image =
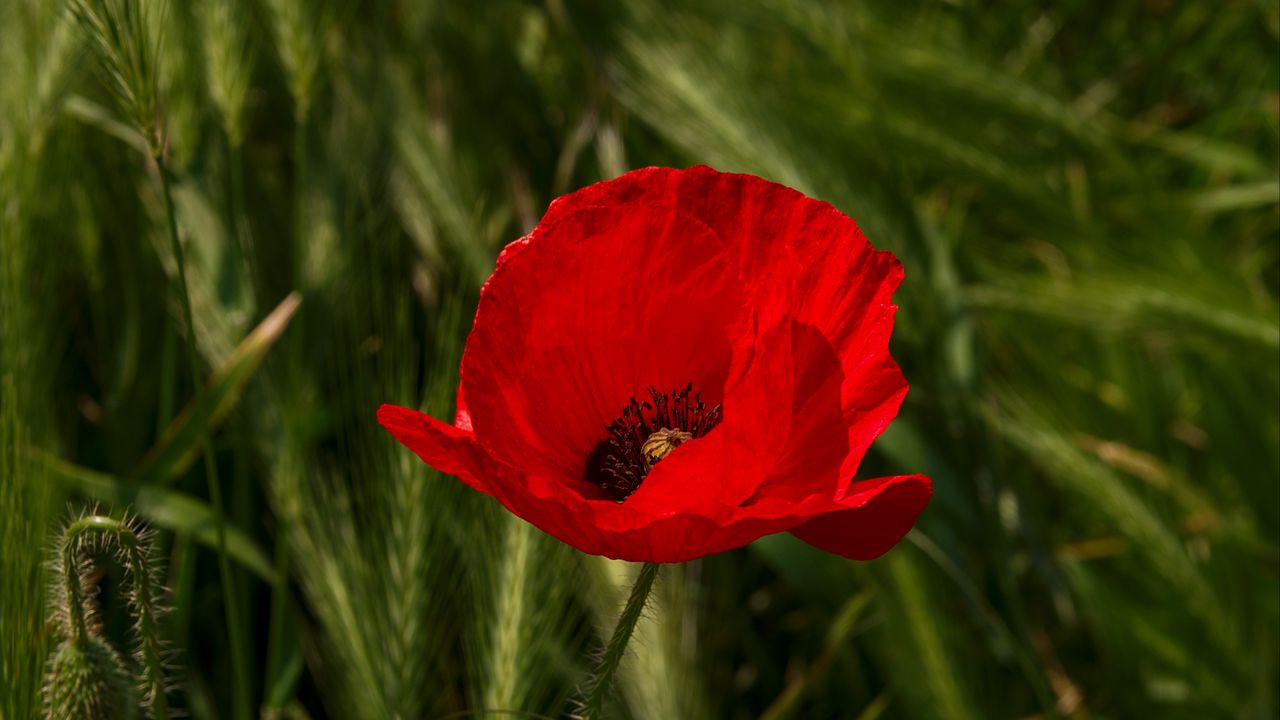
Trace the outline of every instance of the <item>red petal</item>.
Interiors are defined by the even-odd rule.
[[[890,300],[903,276],[902,267],[890,253],[873,251],[852,220],[831,209],[829,213],[816,212],[797,238],[808,240],[826,235],[826,248],[820,248],[818,243],[799,241],[796,251],[807,271],[801,280],[803,303],[795,315],[799,321],[811,324],[825,339],[840,361],[840,395],[849,450],[840,469],[845,480],[853,477],[868,447],[894,418],[909,388],[889,350],[888,343],[892,332],[896,308]],[[826,362],[828,349],[824,346],[813,359],[820,364]],[[802,359],[796,360],[799,367],[808,364]]]
[[[773,497],[743,509],[725,507],[722,517],[675,513],[660,517],[640,511],[629,502],[621,504],[606,500],[589,500],[557,490],[558,481],[527,476],[489,456],[470,433],[412,410],[384,404],[377,413],[380,423],[429,464],[494,497],[514,513],[581,551],[631,561],[680,562],[746,545],[764,535],[791,529],[798,537],[825,550],[856,559],[869,559],[882,554],[907,532],[932,493],[928,479],[918,476],[884,478],[852,484],[850,493],[838,502],[829,495],[816,495],[798,503]]]
[[[793,189],[752,176],[718,172],[704,165],[686,169],[646,168],[588,187],[554,201],[542,220],[543,224],[588,207],[652,205],[672,206],[706,224],[727,242],[747,249],[742,259],[744,276],[755,277],[774,265],[785,251],[799,267],[793,318],[817,331],[827,343],[804,337],[793,343],[794,363],[798,371],[796,394],[798,423],[789,434],[801,444],[796,449],[809,457],[809,490],[819,461],[830,461],[832,452],[843,444],[840,475],[845,485],[854,475],[867,448],[895,416],[908,388],[887,348],[895,311],[890,298],[903,277],[902,267],[891,253],[874,250],[854,221],[829,204],[807,197]],[[831,438],[830,429],[837,426],[825,405],[834,386],[840,393],[846,439]],[[810,397],[823,404],[820,413],[803,410]],[[790,483],[790,473],[778,477],[781,484]],[[820,451],[815,455],[807,451],[815,442]],[[831,352],[838,360],[838,369],[831,361]]]
[[[377,411],[378,422],[399,441],[414,452],[427,464],[443,473],[454,475],[474,489],[490,494],[485,477],[474,454],[476,450],[472,435],[469,431],[439,421],[423,413],[390,404],[383,404]]]
[[[638,510],[632,503],[620,504],[610,500],[589,500],[563,490],[558,480],[529,476],[494,459],[475,440],[471,432],[446,424],[420,412],[385,404],[378,409],[378,421],[429,465],[455,476],[473,488],[492,495],[510,511],[562,541],[585,552],[634,561],[680,562],[745,544],[760,535],[742,536],[740,528],[732,538],[725,531],[722,521],[694,514],[670,514],[658,517]]]
[[[932,496],[932,486],[929,479],[919,474],[874,479],[853,483],[840,504],[845,508],[821,515],[791,530],[795,536],[820,549],[856,560],[872,560],[884,554],[906,535]]]
[[[587,551],[631,561],[679,562],[744,546],[763,536],[789,530],[803,540],[820,548],[852,559],[869,560],[884,554],[907,533],[931,497],[932,487],[927,477],[913,475],[881,478],[853,483],[848,494],[838,499],[828,494],[815,494],[798,502],[781,498],[770,498],[735,511],[730,519],[715,519],[688,514],[656,519],[641,527],[612,529],[606,521],[602,525],[607,534],[602,543],[608,549]]]
[[[378,421],[401,442],[412,450],[427,464],[445,473],[454,475],[471,487],[494,497],[512,512],[565,542],[588,552],[599,552],[600,539],[591,535],[590,513],[581,507],[574,508],[568,515],[545,512],[546,504],[538,500],[532,492],[536,484],[521,480],[517,472],[491,457],[475,440],[473,433],[437,420],[423,413],[384,403],[378,410]]]
[[[493,457],[538,477],[558,477],[577,493],[600,494],[583,479],[586,457],[632,396],[643,398],[648,385],[667,391],[692,382],[709,405],[723,402],[735,356],[751,355],[751,317],[737,265],[721,239],[705,225],[670,208],[589,208],[564,215],[537,231],[537,240],[504,252],[504,259],[486,285],[462,361],[462,390],[466,398],[466,413],[479,441]],[[726,406],[726,417],[748,417]]]
[[[669,514],[676,510],[726,518],[764,483],[786,440],[786,423],[792,403],[794,367],[789,337],[793,327],[789,315],[794,304],[792,288],[797,268],[784,249],[776,262],[751,281],[746,293],[753,297],[754,306],[739,337],[740,349],[735,353],[725,393],[723,422],[707,436],[677,448],[650,472],[644,482],[626,502],[656,514]]]

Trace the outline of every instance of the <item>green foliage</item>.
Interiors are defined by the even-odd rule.
[[[69,4],[71,12],[95,48],[109,86],[128,118],[142,133],[153,148],[161,144],[161,138],[156,136],[159,80],[157,66],[162,26],[167,5],[161,0],[71,0]]]
[[[142,483],[148,485],[164,484],[173,477],[185,473],[200,450],[201,437],[212,428],[216,428],[239,400],[249,381],[264,360],[268,351],[287,326],[299,304],[299,296],[292,294],[284,299],[227,357],[198,397],[179,413],[158,439],[157,443],[132,473]]]
[[[0,465],[0,719],[39,716],[43,675],[57,660],[87,669],[104,651],[60,648],[43,604],[43,550],[66,498],[130,506],[158,530],[157,552],[168,553],[174,608],[164,639],[188,651],[169,699],[196,718],[239,716],[372,718],[567,712],[622,607],[634,568],[580,556],[419,462],[375,426],[376,405],[390,401],[451,418],[458,360],[480,286],[502,244],[526,232],[555,195],[638,166],[704,163],[779,180],[837,205],[906,265],[893,350],[913,387],[899,418],[864,461],[863,475],[927,471],[937,494],[909,541],[875,564],[848,564],[785,536],[662,572],[605,707],[616,717],[1273,717],[1280,706],[1280,189],[1280,6],[1275,3],[1058,3],[790,2],[786,0],[596,3],[220,0],[190,4],[135,0],[6,0],[0,9]],[[131,620],[127,604],[104,602],[100,621],[112,637]]]

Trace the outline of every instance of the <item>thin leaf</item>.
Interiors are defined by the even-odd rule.
[[[99,502],[119,507],[128,507],[155,526],[175,532],[188,534],[210,549],[217,549],[215,514],[203,501],[180,492],[158,487],[137,485],[103,473],[76,465],[41,452],[40,458],[53,477],[70,489]],[[267,555],[256,542],[240,528],[226,524],[226,550],[231,558],[270,584],[276,584],[279,580]]]
[[[301,299],[297,293],[291,293],[251,332],[232,353],[225,365],[214,374],[205,390],[178,415],[131,475],[145,485],[162,484],[182,474],[199,455],[202,435],[216,428],[238,401],[269,350],[287,326],[296,311]]]

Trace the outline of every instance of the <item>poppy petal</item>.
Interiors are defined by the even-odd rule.
[[[748,352],[753,339],[736,330],[747,320],[744,290],[735,266],[726,267],[723,242],[708,227],[669,208],[584,209],[539,232],[539,240],[508,256],[485,286],[462,362],[462,385],[468,415],[478,441],[494,456],[512,466],[527,468],[532,475],[561,477],[580,492],[589,492],[583,476],[587,456],[632,397],[644,398],[647,386],[666,391],[693,383],[709,405],[721,403],[735,352]]]
[[[557,481],[524,475],[489,456],[470,433],[414,410],[386,404],[378,409],[378,421],[399,440],[428,464],[497,499],[510,511],[564,542],[589,553],[633,561],[677,562],[744,545],[761,533],[743,535],[740,527],[731,538],[725,531],[723,522],[695,514],[676,514],[658,518],[613,501],[587,500],[559,490]]]
[[[932,482],[922,474],[873,479],[852,483],[847,494],[840,503],[845,508],[821,515],[791,530],[796,537],[820,549],[856,560],[872,560],[884,554],[906,535],[932,496]]]
[[[443,473],[454,475],[471,487],[487,494],[491,494],[481,468],[474,454],[476,450],[472,436],[469,431],[440,421],[426,414],[391,404],[383,404],[377,411],[378,420],[396,439],[415,453],[427,464]]]
[[[904,274],[901,266],[891,254],[873,250],[851,219],[833,211],[814,216],[807,230],[798,235],[802,238],[825,237],[829,239],[820,249],[815,242],[798,242],[795,250],[807,272],[801,277],[803,303],[795,314],[799,321],[809,323],[824,337],[839,359],[842,378],[839,392],[847,429],[848,451],[840,472],[845,479],[853,477],[867,449],[896,415],[909,387],[889,351],[888,343],[893,329],[896,306],[890,301]],[[803,359],[797,359],[797,366],[807,365]],[[823,363],[827,358],[819,354],[818,361]]]
[[[396,439],[416,453],[424,462],[442,472],[453,475],[469,486],[494,497],[510,511],[569,544],[589,552],[601,553],[608,545],[606,538],[590,520],[592,513],[580,498],[577,503],[549,502],[534,495],[537,489],[547,485],[521,477],[519,472],[504,465],[490,456],[476,441],[472,432],[442,422],[424,413],[384,403],[378,410],[378,420]]]
[[[725,419],[707,437],[682,445],[653,469],[638,490],[626,501],[655,513],[669,513],[673,508],[720,518],[732,513],[764,483],[788,439],[786,419],[790,416],[795,376],[792,346],[787,340],[794,329],[790,314],[794,301],[795,260],[785,252],[746,289],[754,305],[741,332],[744,343],[734,357],[723,405]]]
[[[686,169],[644,168],[583,189],[554,201],[543,218],[543,224],[588,207],[651,205],[672,206],[703,223],[731,243],[746,249],[741,260],[744,276],[754,277],[773,265],[783,251],[791,254],[801,271],[796,280],[798,301],[792,311],[796,321],[816,328],[839,358],[842,376],[839,391],[846,419],[840,423],[847,431],[841,474],[846,482],[853,477],[869,445],[891,421],[906,394],[907,384],[889,354],[888,340],[893,328],[894,307],[890,298],[904,276],[901,264],[888,252],[875,250],[852,219],[828,203],[810,198],[793,189],[754,176],[719,172],[704,165]],[[816,370],[830,370],[825,347],[819,357],[807,358],[797,346],[794,364],[803,374],[806,366],[816,362]],[[806,373],[820,385],[827,384],[832,375]],[[797,397],[813,395],[798,386]]]

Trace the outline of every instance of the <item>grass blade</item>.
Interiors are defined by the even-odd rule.
[[[70,463],[43,453],[37,453],[37,457],[53,478],[69,490],[106,505],[130,509],[155,527],[189,535],[210,549],[217,550],[215,512],[206,504],[197,498],[166,488],[140,485]],[[280,582],[269,557],[252,537],[239,528],[228,525],[225,530],[228,556],[270,585]]]
[[[214,430],[237,403],[272,346],[288,326],[301,301],[296,293],[288,296],[250,333],[232,353],[225,364],[214,373],[204,391],[178,414],[152,449],[131,474],[145,485],[162,484],[182,475],[199,456],[202,436]]]

